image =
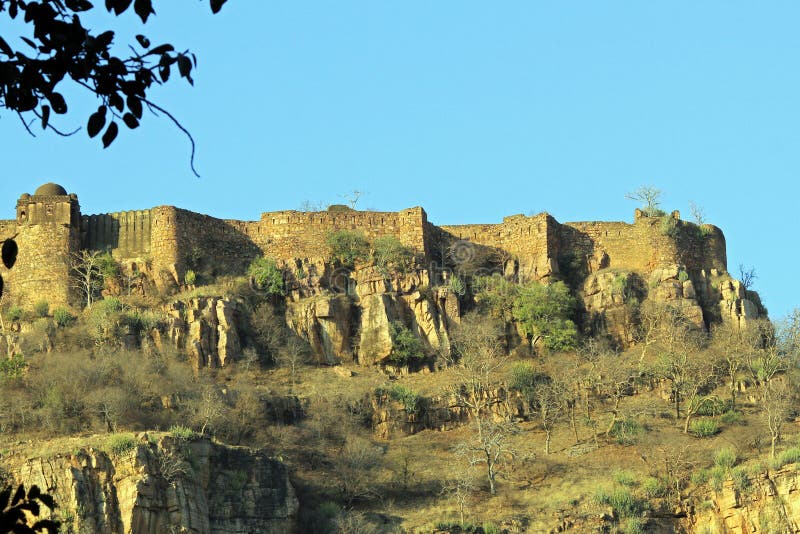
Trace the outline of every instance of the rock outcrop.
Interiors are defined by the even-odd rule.
[[[735,533],[781,533],[800,532],[800,479],[797,475],[798,464],[790,464],[776,471],[764,472],[736,484],[731,480],[725,481],[720,491],[711,491],[695,507],[684,521],[684,526],[688,532],[714,532],[722,534]]]
[[[164,435],[140,434],[126,451],[110,454],[92,447],[85,447],[45,457],[27,459],[14,456],[3,459],[3,467],[17,483],[34,484],[50,493],[59,505],[54,514],[64,523],[65,531],[111,534],[183,532],[228,534],[248,532],[279,533],[290,532],[294,528],[298,502],[284,464],[258,451],[242,447],[228,447],[205,439],[183,440]]]
[[[238,310],[235,302],[222,297],[198,297],[183,301],[174,302],[167,309],[167,336],[177,348],[186,351],[196,369],[223,367],[241,356],[241,343],[237,328],[238,320]]]
[[[350,300],[344,295],[329,294],[301,299],[287,304],[286,320],[288,325],[292,330],[309,343],[313,352],[321,363],[333,365],[351,353],[350,343],[352,306]]]

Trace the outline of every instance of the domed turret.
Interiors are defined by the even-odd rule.
[[[67,196],[68,194],[66,190],[60,185],[50,182],[44,184],[37,188],[34,194],[36,196]]]

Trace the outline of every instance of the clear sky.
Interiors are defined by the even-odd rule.
[[[199,180],[189,172],[187,140],[166,119],[147,116],[138,131],[124,131],[107,151],[83,132],[67,140],[47,133],[31,139],[11,114],[0,115],[2,218],[12,218],[15,199],[45,181],[55,181],[78,194],[85,214],[170,204],[224,218],[257,219],[262,211],[298,208],[303,201],[341,202],[340,195],[356,189],[367,192],[359,206],[389,211],[421,204],[434,224],[499,222],[505,214],[549,212],[558,220],[632,220],[635,204],[623,196],[644,183],[663,189],[663,209],[678,209],[689,220],[689,200],[705,208],[708,221],[721,227],[727,236],[729,271],[737,275],[740,262],[759,273],[755,285],[775,319],[800,304],[794,271],[800,260],[797,243],[800,157],[800,3],[793,1],[594,1],[572,2],[438,0],[280,1],[229,0],[220,14],[212,16],[206,2],[156,1],[157,16],[141,29],[132,13],[112,22],[127,32],[145,32],[154,43],[165,41],[196,52],[199,62],[194,88],[178,80],[152,93],[153,99],[174,113],[197,138]],[[85,97],[60,127],[81,126],[97,104]]]

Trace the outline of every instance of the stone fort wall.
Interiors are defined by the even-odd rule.
[[[516,215],[504,218],[501,223],[439,226],[429,223],[424,209],[417,207],[394,212],[335,211],[315,212],[281,211],[263,213],[258,221],[225,220],[169,206],[141,210],[81,216],[75,195],[51,197],[23,195],[18,202],[18,220],[0,221],[0,238],[16,236],[20,247],[19,268],[2,273],[17,300],[29,303],[44,299],[54,306],[76,301],[69,285],[68,256],[79,249],[110,251],[118,260],[149,259],[155,271],[167,271],[180,281],[187,268],[207,267],[215,274],[242,274],[253,259],[263,254],[282,260],[327,257],[326,236],[337,230],[361,230],[370,240],[390,234],[414,250],[425,266],[442,262],[445,256],[466,262],[481,254],[497,262],[515,257],[524,279],[539,279],[559,271],[559,262],[567,258],[587,263],[603,257],[604,265],[647,273],[662,265],[683,264],[690,270],[711,269],[726,270],[725,241],[720,229],[709,226],[703,237],[696,226],[678,220],[676,236],[663,235],[658,218],[636,217],[634,222],[578,222],[562,224],[545,212],[534,216]],[[30,213],[20,214],[20,210],[43,211],[31,220]]]

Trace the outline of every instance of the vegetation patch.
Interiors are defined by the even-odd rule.
[[[133,435],[125,433],[118,434],[112,434],[106,441],[106,447],[111,454],[118,456],[120,456],[130,452],[136,448],[138,442]]]

